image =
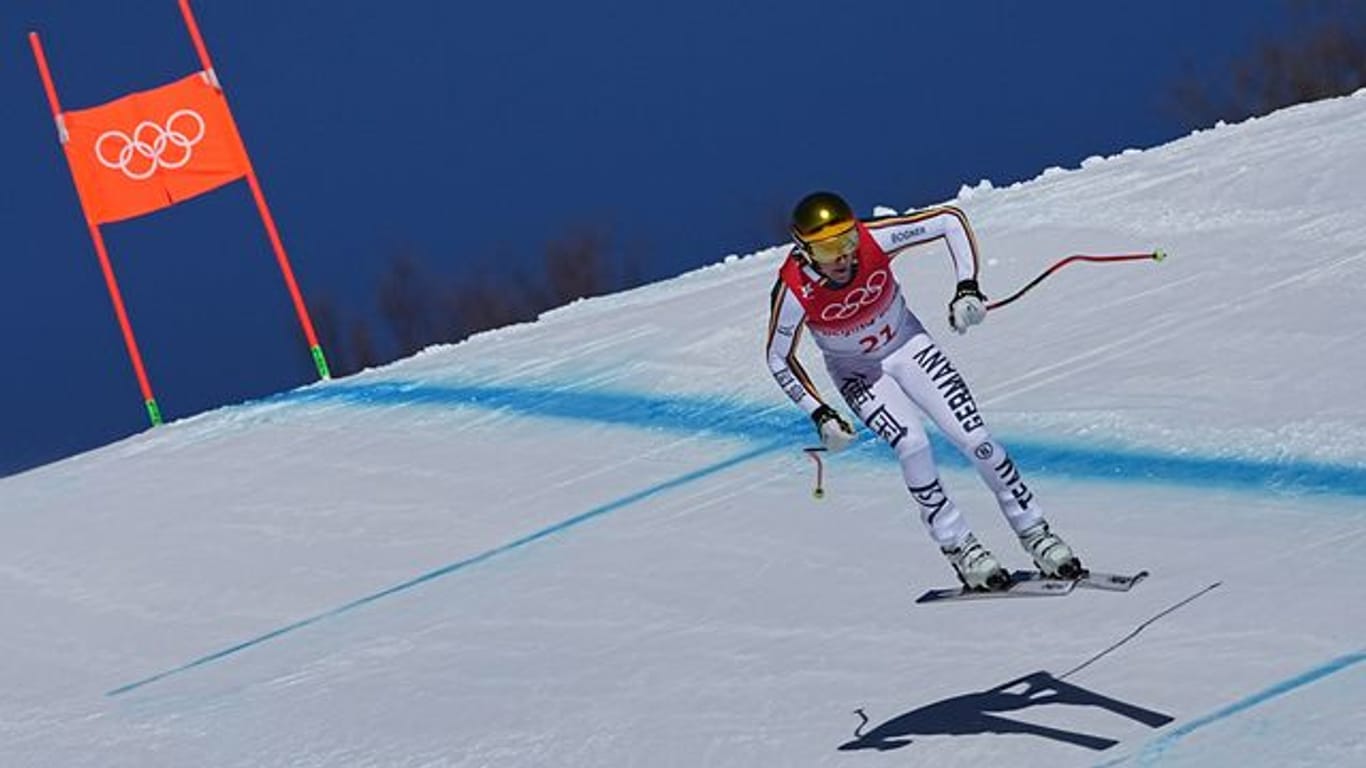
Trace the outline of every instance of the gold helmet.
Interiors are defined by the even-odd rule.
[[[829,192],[815,192],[804,197],[793,210],[791,230],[800,248],[815,261],[823,263],[833,262],[854,250],[858,243],[857,220],[851,208],[839,195]]]

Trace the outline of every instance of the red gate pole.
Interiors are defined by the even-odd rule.
[[[141,391],[151,424],[155,426],[162,424],[162,417],[146,372],[136,339],[119,289],[99,226],[87,214],[86,218],[90,235],[95,248],[116,315]],[[30,31],[29,39],[53,115],[61,144],[70,166],[71,162],[66,128],[55,86],[38,34]]]
[[[247,171],[246,177],[292,300],[320,378],[324,380],[331,379],[330,371],[275,223],[268,206],[249,156],[244,150]],[[203,67],[214,87],[226,95],[218,79],[197,24],[187,0],[179,0],[179,5],[190,35]]]

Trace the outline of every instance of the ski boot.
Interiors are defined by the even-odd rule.
[[[1019,535],[1022,547],[1031,557],[1035,565],[1047,578],[1078,579],[1087,574],[1080,560],[1068,544],[1051,531],[1046,521],[1042,520],[1027,529]]]
[[[959,579],[966,589],[976,591],[997,591],[1007,589],[1011,583],[1010,575],[989,550],[979,543],[973,534],[970,533],[954,547],[940,548],[953,567]]]

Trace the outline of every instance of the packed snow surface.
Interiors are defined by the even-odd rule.
[[[1164,263],[1072,264],[962,338],[945,328],[953,277],[942,245],[918,249],[895,263],[912,305],[967,378],[994,434],[1011,449],[1053,524],[1095,569],[1152,572],[1134,591],[917,606],[915,596],[954,578],[921,526],[889,452],[864,430],[858,448],[826,460],[825,499],[812,498],[811,426],[773,383],[762,361],[769,290],[785,250],[778,246],[630,292],[576,303],[539,319],[367,372],[185,420],[0,482],[0,766],[825,766],[1366,765],[1366,618],[1357,563],[1366,539],[1366,182],[1366,93],[1295,108],[999,189],[986,180],[959,193],[982,247],[984,291],[1000,298],[1068,254],[1167,250]],[[935,443],[947,484],[983,540],[1014,568],[1027,562],[983,486],[943,442]],[[803,357],[830,401],[838,399],[810,348]]]

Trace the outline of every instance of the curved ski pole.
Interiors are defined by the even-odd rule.
[[[827,452],[827,448],[823,447],[807,447],[802,450],[815,462],[816,468],[816,480],[815,487],[813,491],[813,498],[820,499],[824,498],[823,479],[823,462],[818,454]]]
[[[1162,249],[1146,253],[1095,255],[1078,254],[1070,256],[1055,263],[1007,298],[986,304],[988,312],[1008,305],[1022,296],[1055,272],[1071,263],[1081,261],[1097,263],[1148,260],[1161,262],[1167,255]]]

